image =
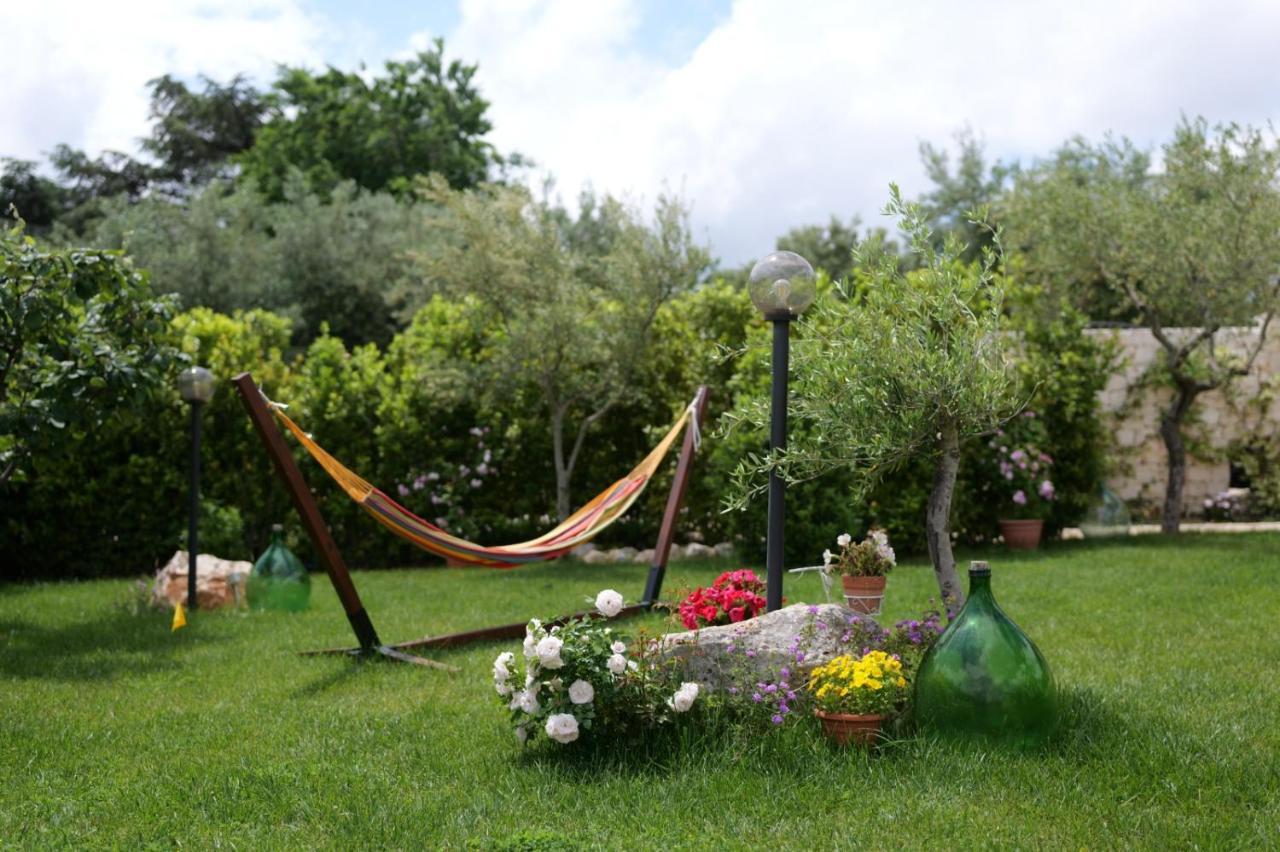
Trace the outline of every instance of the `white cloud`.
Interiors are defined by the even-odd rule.
[[[491,103],[498,146],[527,153],[557,177],[561,191],[571,198],[582,184],[651,199],[665,187],[682,188],[718,254],[732,262],[763,254],[788,227],[856,213],[875,223],[891,180],[910,193],[924,187],[916,149],[922,139],[944,144],[959,127],[969,124],[987,140],[989,153],[998,157],[1042,155],[1075,132],[1096,137],[1112,129],[1148,146],[1165,138],[1181,114],[1203,114],[1213,120],[1267,121],[1275,104],[1269,86],[1277,77],[1280,4],[1256,0],[1052,3],[854,2],[847,0],[737,0],[729,14],[678,67],[659,67],[635,44],[640,1],[512,3],[507,0],[462,0],[460,24],[448,39],[451,53],[480,64],[478,80]]]
[[[0,89],[0,154],[36,160],[60,141],[95,152],[108,149],[136,152],[138,138],[148,133],[146,81],[168,72],[184,78],[203,73],[220,80],[239,72],[270,80],[277,63],[321,64],[321,45],[326,36],[324,21],[304,11],[296,0],[232,0],[214,5],[200,0],[136,0],[132,2],[76,2],[70,0],[0,3],[0,32],[6,33],[5,84]]]

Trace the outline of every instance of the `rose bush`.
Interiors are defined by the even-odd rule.
[[[699,702],[699,685],[681,681],[678,670],[652,652],[649,642],[629,643],[606,623],[623,609],[623,598],[617,591],[604,590],[596,598],[597,613],[549,626],[536,619],[528,622],[520,660],[513,652],[502,652],[493,663],[494,690],[510,712],[517,739],[522,743],[541,737],[563,745],[602,734],[615,736],[668,724],[680,714],[688,714]]]

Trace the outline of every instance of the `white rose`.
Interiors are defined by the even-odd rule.
[[[557,669],[563,667],[563,662],[560,657],[560,652],[563,646],[563,641],[556,637],[548,636],[538,642],[536,648],[536,654],[541,664],[546,668]]]
[[[517,694],[518,704],[519,708],[530,715],[536,715],[541,708],[536,696],[536,692],[525,690]]]
[[[828,549],[823,550],[823,556],[824,566],[829,566],[833,560],[834,554]]]
[[[623,596],[615,590],[607,589],[600,592],[597,596],[595,602],[596,609],[606,617],[611,618],[617,615],[623,607]]]
[[[528,732],[524,725],[515,727],[515,735],[518,741],[523,745],[527,740],[528,736]]]
[[[699,687],[697,683],[691,682],[684,682],[668,702],[668,705],[676,712],[682,713],[688,711],[694,703],[699,691]]]
[[[837,537],[837,544],[842,548],[847,547],[852,541],[851,534],[845,533]]]
[[[532,658],[536,656],[537,637],[531,633],[527,633],[523,645],[523,653],[526,658]]]
[[[506,681],[510,676],[510,671],[508,667],[514,660],[514,655],[510,652],[504,652],[495,659],[493,669],[495,680]]]
[[[571,743],[579,737],[579,727],[576,718],[571,714],[552,714],[546,721],[545,730],[548,736],[552,739],[563,744]]]
[[[495,681],[495,689],[498,695],[505,696],[512,694],[513,689],[506,681]]]
[[[616,641],[609,646],[615,654],[624,654],[627,648],[626,644],[621,641]]]
[[[568,689],[568,694],[572,703],[580,705],[590,703],[594,697],[594,689],[590,683],[580,679],[573,682]]]
[[[871,534],[872,539],[878,547],[887,546],[888,544],[888,535],[882,530],[874,530]]]
[[[892,565],[896,565],[896,554],[892,547],[884,543],[877,548],[879,556],[888,562]]]
[[[627,661],[627,667],[633,671],[638,670],[638,664],[635,660]]]
[[[621,675],[627,669],[627,660],[620,654],[615,654],[608,658],[606,665],[607,669],[614,675]]]

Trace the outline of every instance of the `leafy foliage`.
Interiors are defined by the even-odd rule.
[[[19,473],[31,453],[51,451],[68,432],[93,429],[108,418],[116,405],[141,407],[150,399],[174,354],[159,338],[169,316],[168,302],[152,299],[147,279],[118,253],[92,249],[52,251],[38,247],[19,225],[0,234],[0,484]]]
[[[479,185],[502,160],[483,138],[492,127],[485,115],[488,105],[472,82],[477,68],[457,61],[445,62],[443,41],[438,38],[433,47],[406,61],[387,61],[383,74],[368,81],[361,73],[330,68],[318,75],[301,68],[284,68],[266,99],[267,115],[253,146],[238,158],[245,177],[273,201],[283,200],[290,170],[300,169],[310,189],[325,195],[343,180],[351,180],[364,189],[406,195],[412,191],[412,178],[434,172],[442,175],[451,187],[464,188]]]

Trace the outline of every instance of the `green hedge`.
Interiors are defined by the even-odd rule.
[[[513,393],[501,410],[482,410],[469,378],[484,357],[485,317],[475,304],[436,298],[384,350],[371,345],[351,349],[324,332],[305,351],[289,357],[290,320],[262,310],[225,315],[197,308],[174,318],[171,342],[222,379],[204,418],[205,543],[223,548],[223,555],[248,558],[265,547],[272,523],[285,522],[300,556],[312,556],[228,378],[246,370],[336,457],[428,519],[442,518],[461,535],[495,543],[529,537],[546,528],[555,497],[550,444],[539,403],[531,391]],[[57,455],[35,459],[29,477],[0,489],[0,558],[7,578],[50,578],[148,573],[180,546],[186,523],[188,411],[173,391],[150,411],[120,403],[103,428],[83,433]],[[637,401],[612,411],[608,423],[590,435],[574,484],[574,502],[583,501],[629,469],[661,435],[701,382],[712,386],[711,417],[678,538],[695,530],[710,542],[734,539],[746,561],[761,561],[764,544],[764,500],[744,512],[721,513],[731,468],[742,453],[760,447],[763,435],[716,436],[715,419],[744,395],[768,393],[767,330],[740,289],[715,281],[663,308],[655,325],[656,353],[637,380]],[[1107,357],[1083,336],[1078,316],[1027,327],[1024,363],[1032,405],[1044,418],[1059,467],[1053,476],[1063,499],[1051,523],[1068,523],[1082,510],[1102,469],[1096,391],[1106,375]],[[892,473],[863,503],[851,500],[852,481],[837,476],[789,487],[786,552],[792,565],[814,564],[839,533],[886,527],[900,553],[922,549],[924,508],[930,485],[927,459]],[[301,453],[295,452],[350,563],[362,567],[410,565],[437,561],[380,529]],[[984,492],[980,441],[966,448],[956,506],[956,528],[966,541],[994,535],[996,510]],[[652,547],[674,465],[668,465],[630,515],[602,536],[602,543]],[[745,357],[725,359],[720,349],[745,347]]]

